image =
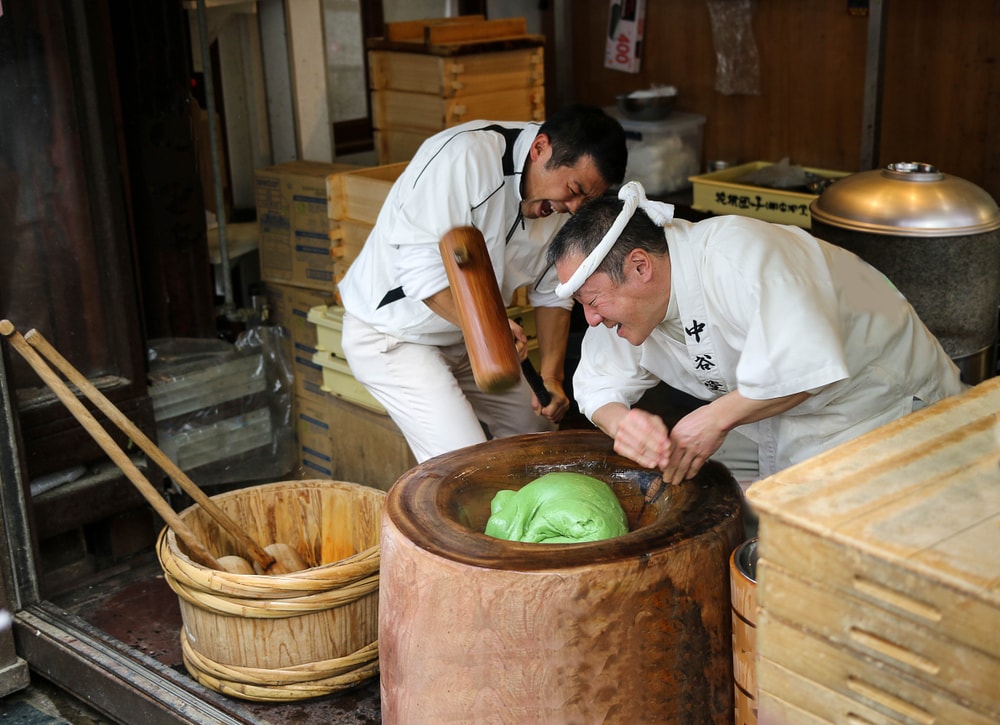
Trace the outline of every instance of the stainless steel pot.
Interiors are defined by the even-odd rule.
[[[813,235],[853,251],[885,274],[908,299],[921,318],[959,367],[965,381],[973,385],[996,373],[1000,303],[1000,207],[983,189],[965,180],[940,172],[934,165],[905,162],[847,176],[828,186],[810,206]]]

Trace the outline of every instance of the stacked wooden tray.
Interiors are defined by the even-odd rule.
[[[544,78],[544,36],[527,34],[525,18],[486,20],[477,14],[451,18],[440,18],[387,24],[385,37],[369,39],[368,43],[372,115],[379,163],[388,164],[409,160],[422,141],[440,130],[473,120],[514,121],[542,120],[545,115]]]
[[[759,513],[757,664],[759,717],[761,723],[859,722],[983,725],[1000,722],[1000,516],[1000,378],[993,378],[958,396],[940,402],[755,484],[747,494]]]
[[[338,175],[331,184],[328,211],[332,227],[335,231],[331,235],[331,253],[333,260],[334,280],[339,283],[363,247],[375,223],[392,185],[408,165],[402,162],[358,169]]]

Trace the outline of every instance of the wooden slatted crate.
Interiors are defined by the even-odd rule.
[[[423,142],[434,133],[427,130],[396,129],[373,130],[374,142],[377,158],[384,164],[393,164],[399,162],[404,162],[412,158]]]
[[[369,51],[370,85],[372,90],[391,90],[434,95],[444,99],[479,95],[500,90],[532,89],[544,86],[544,49],[540,47],[448,57],[384,50]]]
[[[887,722],[1000,722],[1000,549],[1000,378],[992,378],[960,395],[949,398],[758,483],[749,489],[748,497],[759,513],[758,605],[759,709],[762,723],[767,721],[769,703],[797,702],[815,715],[829,716],[819,710],[821,698],[804,696],[790,678],[774,676],[783,668],[840,697],[882,713]]]
[[[761,663],[775,664],[797,673],[809,683],[810,701],[794,691],[774,691],[766,664],[759,666],[758,719],[760,723],[773,723],[770,706],[772,698],[788,701],[798,698],[805,710],[830,722],[853,722],[828,707],[843,707],[841,697],[852,706],[861,705],[882,714],[883,721],[893,723],[952,723],[966,725],[996,725],[996,714],[987,712],[976,704],[956,698],[950,693],[929,683],[930,678],[912,677],[896,669],[884,666],[851,650],[839,647],[824,638],[805,634],[800,628],[768,615],[762,608],[758,624]],[[840,696],[825,703],[814,696],[822,689]],[[989,678],[991,673],[970,672],[966,676]]]
[[[545,105],[544,86],[529,89],[497,90],[475,95],[445,98],[436,95],[387,90],[371,92],[373,126],[377,129],[404,129],[427,132],[428,136],[437,131],[474,120],[509,121],[540,121],[544,119]]]
[[[421,142],[438,131],[472,120],[513,121],[541,121],[545,116],[544,73],[544,36],[528,34],[524,17],[487,21],[481,16],[461,16],[457,18],[436,18],[387,24],[385,37],[369,39],[367,46],[369,55],[371,103],[379,164],[387,164],[410,159]]]
[[[758,671],[772,684],[771,689],[764,695],[766,719],[758,722],[768,725],[829,725],[833,722],[858,725],[899,725],[898,716],[887,715],[882,708],[859,703],[857,698],[846,696],[815,681],[802,676],[798,672],[776,664],[769,660],[763,660],[758,663]],[[913,719],[901,722],[912,723]],[[780,692],[780,696],[773,693]]]
[[[330,191],[330,201],[328,209],[330,218],[338,221],[348,219],[374,225],[378,215],[392,185],[406,168],[406,163],[402,162],[358,169],[339,175],[332,180]]]
[[[334,257],[334,267],[336,271],[342,271],[346,273],[347,269],[354,261],[360,253],[374,225],[350,219],[339,222],[339,231],[336,244],[332,247],[331,252]]]

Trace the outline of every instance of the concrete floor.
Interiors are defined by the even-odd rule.
[[[200,685],[187,672],[183,663],[180,634],[182,622],[178,597],[167,585],[158,561],[151,555],[137,561],[129,571],[69,593],[53,601],[62,609],[190,680],[189,689],[205,692],[205,698],[237,720],[266,725],[292,723],[299,725],[376,725],[381,722],[381,703],[377,676],[350,690],[313,699],[287,702],[253,702],[220,695]],[[91,709],[84,703],[32,672],[30,687],[0,699],[0,725],[103,725],[116,722]],[[123,725],[142,725],[126,721]]]
[[[37,675],[32,674],[31,683],[27,688],[0,699],[0,724],[5,725],[108,725],[112,722],[77,699]]]

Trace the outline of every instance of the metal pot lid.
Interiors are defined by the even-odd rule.
[[[970,182],[941,172],[932,165],[913,162],[892,163],[884,168],[852,174],[829,185],[810,206],[811,218],[833,226],[851,230],[898,236],[966,236],[1000,229],[1000,207],[986,191]]]

